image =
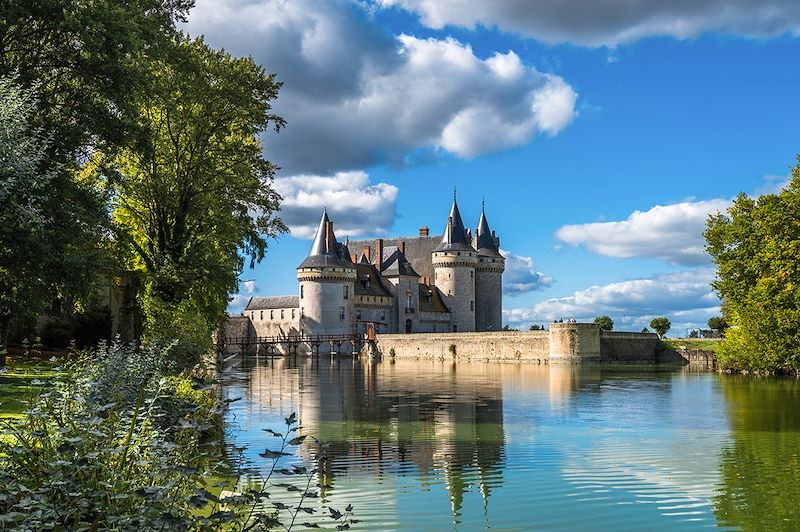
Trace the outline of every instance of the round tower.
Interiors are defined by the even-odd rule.
[[[475,318],[477,331],[497,331],[502,329],[502,277],[505,267],[505,260],[499,251],[499,238],[490,230],[485,214],[485,205],[482,205],[482,212],[476,232],[474,246],[478,251],[475,278],[475,289],[476,309]]]
[[[432,263],[434,270],[436,287],[442,292],[445,298],[445,302],[451,313],[451,331],[456,332],[476,331],[475,310],[475,271],[478,261],[477,252],[471,245],[460,214],[454,193],[453,202],[442,240],[432,254]]]
[[[308,256],[297,268],[297,276],[299,283],[300,331],[305,335],[341,335],[353,333],[355,321],[354,304],[354,291],[356,276],[356,269],[345,246],[337,242],[332,225],[325,209]]]

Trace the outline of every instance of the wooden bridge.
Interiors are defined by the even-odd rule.
[[[345,334],[343,335],[299,335],[267,336],[225,337],[217,338],[216,345],[217,351],[220,355],[231,354],[263,354],[267,356],[272,356],[284,354],[297,355],[301,346],[308,346],[311,355],[318,355],[322,346],[329,347],[325,350],[332,355],[358,355],[363,347],[374,340],[368,340],[358,334]]]

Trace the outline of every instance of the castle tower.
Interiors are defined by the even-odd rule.
[[[328,335],[351,334],[355,323],[354,306],[354,292],[356,276],[356,270],[346,246],[337,243],[332,224],[325,209],[308,256],[297,268],[297,277],[299,282],[300,332],[306,335]]]
[[[441,243],[435,249],[432,254],[432,261],[435,274],[435,286],[445,295],[445,301],[451,312],[451,327],[454,332],[475,331],[475,269],[478,262],[477,253],[470,243],[459,211],[454,193],[453,202]]]
[[[478,250],[475,278],[475,318],[477,331],[497,331],[502,329],[502,277],[505,267],[505,259],[499,252],[499,238],[490,230],[485,214],[485,206],[482,206],[482,212],[472,245]]]

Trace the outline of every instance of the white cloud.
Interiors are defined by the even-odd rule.
[[[529,292],[543,289],[552,285],[553,279],[535,270],[533,259],[530,257],[517,255],[502,249],[501,254],[506,258],[505,271],[503,275],[503,290],[506,295],[514,296]]]
[[[762,185],[755,189],[751,195],[754,197],[767,194],[777,194],[788,185],[791,179],[791,176],[782,176],[768,175],[763,178],[764,182]]]
[[[393,36],[381,29],[359,3],[339,0],[308,0],[288,2],[275,0],[198,0],[187,29],[192,33],[204,33],[209,42],[239,55],[251,55],[284,82],[274,110],[288,121],[282,133],[265,136],[268,157],[282,167],[284,175],[309,173],[330,175],[338,171],[365,168],[375,164],[401,164],[410,153],[420,149],[443,150],[467,158],[528,143],[538,134],[555,135],[575,118],[577,93],[562,79],[525,65],[513,51],[495,54],[485,60],[475,55],[470,47],[454,39],[423,39],[408,35]]]
[[[562,226],[556,233],[556,238],[572,245],[584,245],[590,250],[601,255],[626,258],[635,257],[657,258],[676,264],[696,265],[709,262],[710,258],[704,251],[705,242],[702,235],[709,214],[724,211],[730,204],[729,200],[721,199],[714,199],[705,201],[685,202],[667,205],[658,205],[646,211],[635,211],[624,221],[601,222]]]
[[[705,326],[709,317],[719,314],[719,300],[709,287],[714,278],[714,270],[710,268],[697,268],[681,272],[664,274],[649,278],[634,279],[600,286],[593,286],[567,297],[550,299],[537,303],[531,307],[503,310],[504,321],[514,325],[528,326],[532,323],[544,323],[559,319],[575,318],[581,321],[592,321],[596,316],[606,314],[614,319],[616,329],[637,331],[648,324],[651,319],[658,316],[666,316],[672,320],[674,332],[684,332],[688,326]]]
[[[241,286],[244,292],[251,295],[259,291],[255,280],[246,280],[241,282]]]
[[[340,240],[347,236],[360,236],[368,234],[382,234],[393,225],[395,219],[398,188],[386,183],[372,184],[367,173],[360,171],[353,172],[339,172],[332,176],[299,175],[275,180],[275,188],[283,197],[280,216],[289,227],[293,236],[301,238],[312,238],[317,228],[323,208],[327,208],[329,216],[334,224],[336,234]]]
[[[800,34],[800,4],[795,0],[682,0],[667,2],[660,0],[608,0],[601,2],[587,2],[583,0],[491,0],[377,0],[382,7],[397,6],[418,14],[425,25],[436,28],[453,25],[471,28],[480,25],[499,28],[550,43],[567,42],[589,46],[615,45],[634,42],[650,36],[670,36],[681,39],[694,37],[702,33],[712,31],[754,37],[769,37],[785,33]]]
[[[229,315],[237,315],[243,312],[244,308],[250,299],[251,296],[247,295],[236,294],[232,294],[229,302],[227,311]]]

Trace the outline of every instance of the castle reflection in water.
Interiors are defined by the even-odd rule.
[[[581,374],[576,366],[553,366],[534,373],[518,365],[458,364],[435,361],[372,362],[347,359],[307,358],[299,357],[243,361],[241,390],[246,396],[246,408],[286,416],[290,407],[297,412],[301,424],[300,433],[314,436],[325,446],[328,459],[320,464],[322,483],[336,488],[338,475],[369,474],[382,478],[411,474],[434,486],[444,481],[454,515],[460,513],[466,492],[479,491],[486,511],[492,491],[500,487],[503,481],[505,435],[503,423],[503,387],[524,387],[548,395],[551,406],[557,408],[568,403],[570,394],[578,388]],[[301,457],[310,460],[309,449],[301,449]],[[257,412],[242,412],[249,419]]]

